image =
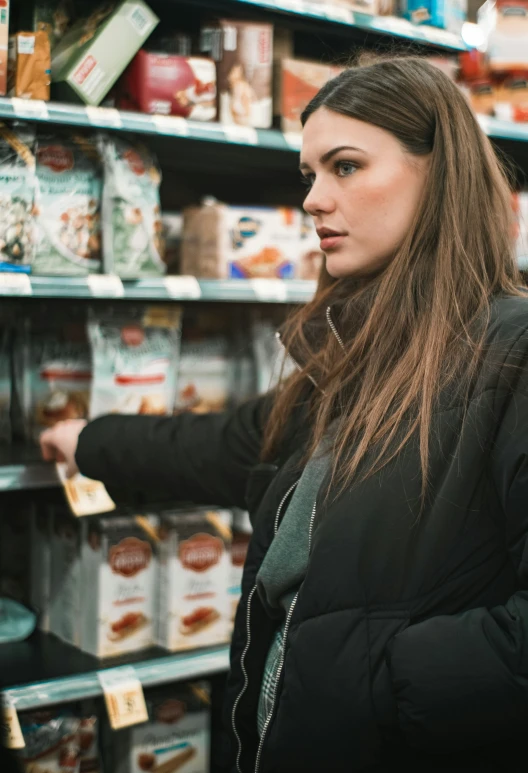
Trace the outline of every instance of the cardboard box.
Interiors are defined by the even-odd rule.
[[[98,657],[116,656],[146,648],[154,644],[158,585],[158,557],[157,544],[152,532],[143,529],[135,517],[110,517],[82,523],[84,527],[81,545],[83,599],[81,621],[81,646],[83,650]]]
[[[0,96],[6,95],[7,91],[8,65],[9,28],[10,0],[4,0],[0,9]]]
[[[302,218],[300,210],[294,208],[234,207],[216,203],[187,208],[184,212],[184,232],[182,244],[182,273],[208,278],[294,278],[297,273],[301,251]]]
[[[147,691],[145,697],[149,718],[148,722],[119,732],[113,732],[109,741],[115,756],[111,770],[115,773],[144,773],[150,771],[193,773],[209,773],[210,741],[210,687],[207,682],[201,681],[193,684],[164,686]]]
[[[216,66],[212,59],[204,57],[192,57],[150,52],[140,50],[124,75],[120,87],[122,94],[118,101],[121,108],[152,114],[174,115],[201,121],[215,121],[217,111]]]
[[[231,514],[227,511],[194,510],[162,513],[160,523],[160,597],[158,627],[158,644],[172,651],[179,651],[228,642],[230,633],[228,592],[231,533]]]
[[[478,21],[487,36],[487,53],[491,70],[498,72],[516,71],[528,69],[528,0],[489,0],[478,10]]]
[[[302,132],[301,115],[307,105],[327,81],[338,75],[343,68],[308,61],[293,59],[284,59],[276,62],[275,73],[274,113],[280,117],[281,130],[285,132]]]
[[[441,28],[456,34],[460,34],[462,26],[467,18],[467,0],[402,0],[402,16],[415,24],[425,24]]]
[[[53,51],[52,64],[52,77],[57,96],[71,99],[74,95],[83,102],[94,106],[99,105],[103,99],[157,25],[160,20],[142,0],[123,0],[115,9],[110,5],[102,6],[89,17],[73,25]]]
[[[200,39],[200,49],[202,53],[212,57],[217,63],[218,116],[221,123],[234,124],[257,128],[269,128],[272,123],[272,79],[273,29],[271,25],[251,23],[224,19],[213,25],[202,28]]]

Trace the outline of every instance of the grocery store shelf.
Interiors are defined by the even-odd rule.
[[[23,276],[23,285],[18,274],[10,275],[1,273],[0,296],[8,297],[63,298],[76,298],[81,299],[104,298],[131,300],[171,300],[182,301],[189,300],[237,302],[302,303],[311,299],[315,291],[316,282],[302,280],[266,280],[262,279],[248,280],[197,280],[193,277],[167,277],[125,281],[121,282],[117,277],[106,277],[102,275],[90,277],[63,277]]]
[[[298,152],[301,145],[300,134],[285,134],[277,130],[223,125],[218,123],[197,122],[169,116],[155,116],[106,108],[92,108],[76,105],[16,99],[0,98],[0,118],[30,120],[68,126],[92,127],[102,129],[128,131],[137,133],[247,146],[271,150]],[[479,122],[485,132],[492,138],[528,142],[528,124],[509,122],[486,116],[479,116]],[[387,25],[404,20],[381,17]],[[250,0],[238,0],[245,2]]]
[[[466,47],[461,37],[445,30],[425,25],[415,25],[402,18],[383,16],[376,16],[354,11],[338,4],[333,6],[320,0],[236,0],[236,2],[260,8],[292,14],[308,19],[315,19],[318,23],[325,22],[335,23],[375,33],[397,37],[423,45],[427,45],[455,51],[465,51]]]
[[[98,678],[98,671],[126,664],[132,664],[139,679],[144,687],[207,676],[227,670],[229,665],[229,646],[221,646],[172,655],[158,648],[116,659],[101,661],[62,642],[52,635],[36,632],[27,642],[0,645],[0,665],[6,664],[0,668],[0,690],[11,699],[18,711],[101,696],[102,690]]]
[[[152,115],[107,108],[12,98],[0,98],[0,118],[28,120],[52,124],[112,130],[119,130],[144,134],[175,137],[229,144],[256,146],[262,148],[286,151],[298,150],[300,146],[299,135],[290,135],[269,129],[255,129],[248,127],[223,125],[215,122],[197,122],[174,116]]]
[[[1,448],[0,457],[0,492],[55,488],[59,486],[60,482],[54,465],[41,461],[39,448],[11,447]]]

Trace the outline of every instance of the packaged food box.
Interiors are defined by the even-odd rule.
[[[0,191],[0,261],[16,265],[32,263],[35,245],[33,222],[33,214],[35,191],[35,158],[32,145],[21,132],[11,130],[0,123],[0,177],[2,184]]]
[[[214,24],[203,27],[200,38],[200,46],[201,52],[210,56],[217,62],[217,85],[219,98],[218,102],[219,106],[218,116],[221,123],[242,125],[257,128],[269,128],[272,123],[272,78],[273,30],[272,25],[223,19]]]
[[[145,698],[149,719],[146,723],[112,734],[115,761],[112,770],[116,773],[144,773],[148,771],[164,773],[209,773],[210,741],[210,687],[207,682],[201,681],[185,685],[170,685],[147,691]]]
[[[8,72],[8,58],[9,34],[10,0],[4,0],[0,9],[0,96],[4,96],[7,92]]]
[[[298,271],[302,222],[300,210],[289,207],[276,208],[256,207],[237,207],[214,203],[207,203],[200,207],[189,207],[184,212],[184,232],[182,244],[182,273],[208,278],[293,278]]]
[[[478,21],[487,38],[487,53],[490,67],[492,71],[501,72],[524,70],[528,69],[528,0],[488,0],[478,9]]]
[[[241,587],[244,568],[252,532],[252,526],[247,512],[236,509],[233,512],[233,532],[231,548],[231,562],[229,584],[228,590],[230,601],[230,614],[231,624],[234,624],[235,617],[242,591]]]
[[[77,647],[81,647],[81,621],[86,612],[86,588],[93,587],[94,578],[90,578],[90,582],[84,588],[81,567],[81,546],[84,524],[79,520],[74,519],[65,506],[54,506],[50,512],[51,525],[51,578],[49,612],[49,630],[62,640]],[[92,619],[92,625],[96,625]]]
[[[75,23],[54,49],[52,60],[52,79],[58,97],[70,99],[74,96],[86,103],[94,106],[99,105],[140,48],[158,24],[159,19],[142,0],[125,0],[116,6],[110,3],[98,7],[90,16]]]
[[[230,371],[230,362],[228,356],[228,344],[225,338],[217,336],[182,341],[178,377],[178,389],[175,411],[191,411],[195,413],[205,413],[222,411],[228,407],[232,375]]]
[[[51,580],[51,548],[52,526],[50,514],[47,509],[39,507],[32,512],[29,536],[30,544],[30,594],[31,606],[38,614],[38,625],[40,629],[47,632],[50,626],[49,612],[50,608]]]
[[[230,617],[228,587],[230,566],[231,516],[230,511],[196,510],[161,513],[160,523],[160,600],[158,624],[158,643],[169,650],[178,651],[228,642],[230,630]]]
[[[83,600],[81,620],[81,646],[84,651],[101,658],[120,655],[149,647],[154,643],[154,632],[158,586],[158,551],[156,542],[153,538],[153,531],[142,528],[135,517],[115,517],[92,519],[88,524],[82,520],[83,528],[81,551],[82,562]]]
[[[88,139],[72,136],[68,141],[52,136],[39,135],[35,146],[37,187],[35,212],[37,244],[31,270],[36,274],[67,276],[101,272],[101,220],[100,216],[102,185],[102,171],[97,147]]]
[[[132,310],[125,316],[120,314],[101,316],[94,315],[89,323],[89,337],[92,349],[93,371],[90,410],[90,418],[109,413],[166,415],[173,412],[175,398],[179,356],[181,309],[176,306],[155,306]]]
[[[460,34],[462,26],[467,18],[467,0],[402,0],[402,16],[416,24],[426,24],[441,28],[456,34]]]
[[[46,32],[19,32],[9,38],[8,95],[21,98],[48,101],[50,97],[51,69],[51,56],[50,41]]]
[[[21,713],[19,719],[25,744],[25,748],[19,752],[26,773],[80,773],[80,751],[79,720],[69,712],[56,709],[45,709],[37,711]]]
[[[167,269],[163,257],[163,230],[159,190],[161,181],[161,173],[153,153],[142,144],[129,142],[122,137],[105,137],[100,146],[104,164],[104,181],[102,214],[103,228],[103,261],[105,273],[118,275],[128,279],[163,275]]]
[[[174,115],[201,121],[215,121],[217,111],[216,66],[212,59],[204,57],[181,56],[164,53],[157,53],[140,50],[124,75],[120,87],[123,95],[120,99],[120,106],[127,109],[153,114]]]
[[[323,0],[323,5],[329,8],[336,7],[345,7],[353,11],[369,14],[380,15],[392,15],[396,14],[397,8],[397,0]],[[318,4],[318,0],[308,0],[315,5]]]
[[[275,66],[275,78],[274,111],[280,118],[281,129],[285,132],[302,132],[300,117],[307,105],[327,81],[338,75],[343,70],[339,67],[307,61],[294,59],[280,59]]]

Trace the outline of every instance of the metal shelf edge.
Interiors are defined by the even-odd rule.
[[[171,682],[204,677],[227,670],[229,666],[229,646],[222,646],[211,649],[173,655],[133,665],[134,669],[139,680],[145,688]],[[98,697],[102,695],[102,689],[98,677],[98,671],[27,685],[16,686],[3,690],[3,694],[11,700],[18,711],[33,709],[49,705],[71,702],[82,699]],[[102,671],[112,667],[107,665]]]

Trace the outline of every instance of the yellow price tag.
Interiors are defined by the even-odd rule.
[[[16,709],[9,699],[5,698],[4,709],[4,723],[6,732],[5,741],[7,748],[15,750],[16,749],[21,749],[25,747],[25,743]]]
[[[148,714],[145,702],[142,686],[133,668],[128,666],[110,669],[98,673],[98,677],[102,686],[109,719],[111,727],[116,730],[148,721]]]

